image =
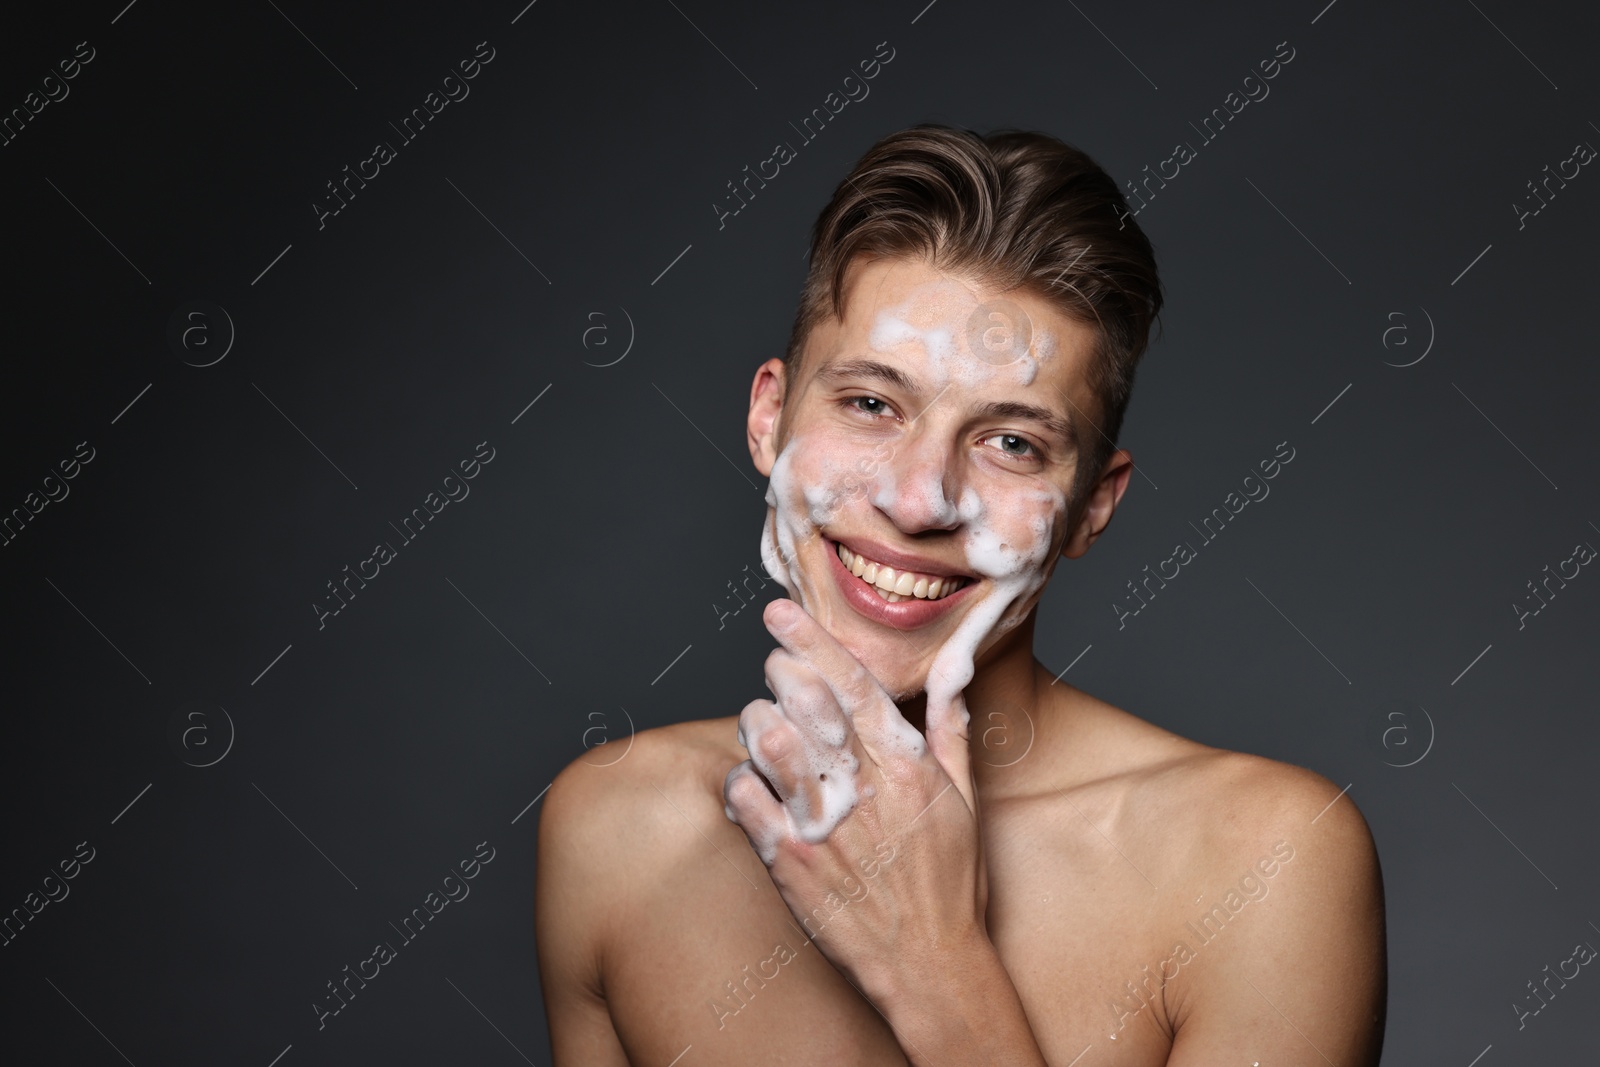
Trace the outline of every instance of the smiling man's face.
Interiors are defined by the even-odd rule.
[[[796,600],[865,665],[897,700],[908,700],[926,687],[930,699],[962,690],[987,652],[1029,615],[1060,555],[1079,556],[1103,527],[1127,480],[1125,452],[1107,466],[1123,466],[1108,491],[1090,490],[1095,499],[1109,496],[1109,507],[1087,509],[1069,530],[1069,500],[1078,460],[1092,446],[1098,407],[1085,381],[1096,332],[1028,291],[1000,293],[908,258],[856,259],[846,277],[844,320],[829,317],[808,336],[803,357],[787,382],[782,361],[771,360],[756,373],[749,422],[752,459],[770,480],[763,560]]]

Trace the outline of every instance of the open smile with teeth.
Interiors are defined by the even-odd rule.
[[[968,583],[969,579],[957,576],[938,577],[907,571],[896,571],[887,565],[883,565],[852,552],[840,543],[837,548],[839,558],[847,570],[873,588],[881,598],[891,603],[909,599],[938,600],[955,592]]]

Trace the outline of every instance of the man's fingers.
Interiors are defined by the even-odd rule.
[[[749,753],[754,766],[765,777],[777,794],[778,800],[786,802],[805,788],[804,759],[804,738],[772,700],[758,699],[746,705],[739,716],[739,738]]]
[[[763,618],[770,632],[789,654],[809,665],[832,693],[839,707],[847,714],[867,753],[877,762],[880,753],[917,758],[925,749],[921,735],[907,722],[874,676],[812,616],[794,602],[780,598],[767,604]]]
[[[760,707],[751,712],[751,722],[767,724],[745,730],[747,746],[758,766],[765,770],[769,760],[784,781],[774,782],[804,840],[815,843],[852,809],[857,799],[856,782],[858,772],[872,761],[830,690],[810,667],[780,648],[769,655],[766,666],[767,681],[777,699],[772,712]],[[763,729],[763,737],[754,737],[750,729]]]
[[[784,718],[817,742],[838,748],[847,747],[851,730],[849,718],[831,688],[813,667],[788,650],[779,648],[770,653],[763,667],[767,684],[781,708]]]
[[[723,790],[726,816],[744,830],[752,847],[766,864],[771,864],[776,855],[778,845],[789,829],[789,822],[782,804],[775,799],[750,760],[746,760],[733,767],[726,776]]]

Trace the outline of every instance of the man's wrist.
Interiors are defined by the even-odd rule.
[[[942,1062],[948,1055],[960,1053],[970,1062],[1039,1065],[1044,1064],[1015,988],[991,940],[982,928],[975,927],[930,948],[928,958],[937,962],[930,965],[904,960],[864,978],[868,995],[890,1022],[905,1053],[913,1063]]]

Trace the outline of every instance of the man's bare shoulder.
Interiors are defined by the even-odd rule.
[[[558,847],[583,847],[591,852],[591,866],[624,859],[632,865],[648,867],[692,840],[704,843],[701,834],[719,830],[715,820],[725,821],[720,799],[722,777],[743,756],[735,741],[737,717],[692,721],[649,729],[593,747],[569,763],[553,781],[544,800],[540,821],[541,842],[549,836]]]
[[[1183,737],[1096,698],[1083,696],[1077,713],[1086,721],[1080,753],[1074,756],[1069,779],[1059,784],[1069,800],[1077,798],[1116,811],[1136,836],[1181,865],[1200,863],[1208,856],[1223,862],[1281,840],[1305,840],[1314,835],[1320,851],[1348,866],[1355,861],[1354,875],[1365,877],[1365,867],[1376,867],[1371,835],[1356,805],[1338,784],[1307,768],[1265,757],[1209,746]]]

